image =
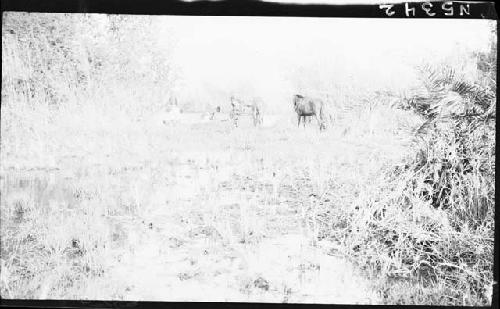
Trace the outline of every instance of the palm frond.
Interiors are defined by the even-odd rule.
[[[417,68],[420,74],[420,78],[425,88],[431,93],[438,92],[445,90],[449,85],[453,84],[455,77],[455,70],[452,68],[444,66],[442,67],[436,67],[429,64],[424,64]]]

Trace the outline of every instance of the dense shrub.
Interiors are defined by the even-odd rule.
[[[379,287],[387,303],[449,305],[483,305],[491,303],[491,285],[493,281],[493,247],[495,195],[496,45],[495,41],[489,53],[475,54],[469,59],[463,60],[476,64],[474,71],[467,71],[451,64],[426,64],[417,68],[421,83],[409,99],[399,101],[396,105],[409,113],[414,113],[421,118],[421,124],[413,129],[412,154],[401,164],[382,171],[380,176],[364,188],[364,196],[355,202],[355,207],[341,208],[333,217],[337,225],[350,227],[339,234],[339,230],[331,233],[334,238],[341,240],[349,256],[355,257],[357,262],[376,277],[383,277]]]

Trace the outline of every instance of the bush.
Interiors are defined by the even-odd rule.
[[[457,73],[458,69],[451,64],[425,65],[417,68],[422,82],[415,94],[408,99],[399,101],[399,108],[419,115],[423,121],[413,132],[412,148],[416,150],[405,162],[383,171],[380,177],[364,188],[364,197],[355,201],[356,206],[341,209],[332,217],[337,225],[351,227],[341,232],[330,232],[331,237],[341,240],[348,255],[352,257],[375,278],[382,277],[378,284],[387,304],[486,305],[491,303],[491,285],[493,281],[493,265],[495,185],[496,49],[495,43],[490,52],[483,55],[475,54],[472,62],[477,61],[477,72],[464,71]]]

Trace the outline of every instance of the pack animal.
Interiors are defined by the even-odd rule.
[[[233,96],[231,96],[230,100],[231,104],[231,108],[230,117],[233,121],[234,127],[238,127],[239,122],[239,118],[244,115],[248,115],[252,117],[254,126],[258,126],[258,125],[262,124],[262,116],[258,100],[254,99],[249,103],[244,102],[244,101]]]
[[[306,117],[314,117],[319,125],[320,131],[326,129],[325,119],[325,109],[324,102],[320,99],[313,98],[297,94],[293,98],[294,109],[297,114],[298,118],[298,127],[300,127],[301,118],[305,128],[306,121]]]

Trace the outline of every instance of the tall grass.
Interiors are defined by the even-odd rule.
[[[99,15],[4,13],[2,20],[2,44],[1,173],[1,268],[2,280],[0,295],[7,298],[78,298],[81,290],[89,288],[89,280],[100,279],[108,267],[109,244],[123,240],[124,235],[109,225],[108,216],[137,215],[137,201],[144,198],[125,193],[117,198],[109,195],[118,185],[107,176],[115,169],[120,169],[116,163],[128,156],[128,162],[133,165],[131,158],[146,158],[134,154],[148,149],[136,141],[148,142],[147,133],[135,121],[138,115],[154,113],[160,110],[172,81],[172,72],[167,61],[168,49],[164,49],[164,54],[151,50],[149,46],[136,44],[135,36],[148,37],[147,30],[154,28],[150,19]],[[93,176],[103,180],[99,183],[89,181]],[[152,52],[159,53],[152,59]]]

